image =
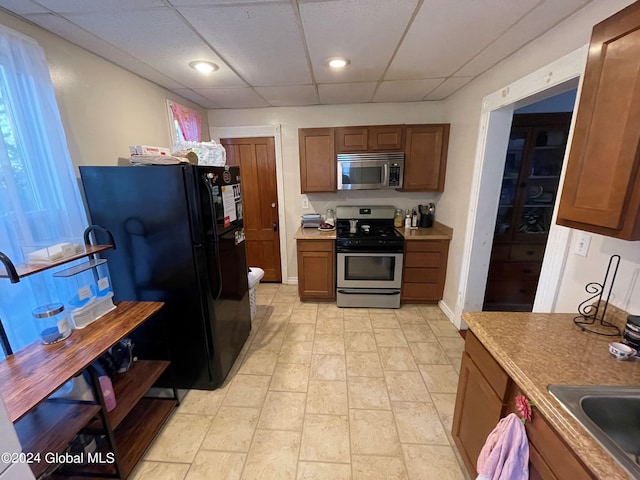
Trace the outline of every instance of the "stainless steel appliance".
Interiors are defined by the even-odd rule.
[[[338,190],[374,189],[401,188],[403,183],[404,152],[380,152],[378,153],[350,153],[337,155],[337,174]]]
[[[402,276],[404,238],[394,227],[393,221],[396,207],[390,206],[338,206],[336,210],[337,294],[337,303],[338,307],[399,308]]]
[[[168,340],[175,383],[179,388],[216,389],[226,377],[249,335],[251,324],[239,166],[217,167],[189,165],[165,165],[161,166],[127,166],[79,167],[89,212],[93,222],[110,230],[115,238],[116,248],[103,254],[108,259],[115,300],[149,300],[166,302],[160,312],[131,335],[138,355],[144,358],[156,358],[167,350],[163,347]]]

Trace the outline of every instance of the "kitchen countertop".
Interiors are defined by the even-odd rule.
[[[463,313],[462,317],[472,331],[535,406],[533,411],[539,410],[569,446],[598,478],[617,479],[629,479],[629,475],[563,407],[547,390],[548,384],[640,386],[640,360],[617,361],[608,352],[608,343],[619,338],[601,336],[581,331],[572,321],[576,314],[561,314],[494,312]],[[625,321],[619,311],[617,318],[611,321],[623,326]]]
[[[434,226],[430,228],[422,228],[412,229],[396,228],[396,230],[402,234],[407,241],[416,240],[451,240],[453,233],[453,229],[445,225],[438,222],[434,222]]]
[[[322,231],[317,228],[305,228],[299,227],[297,231],[294,236],[294,240],[336,240],[336,230],[328,231]]]
[[[402,228],[395,229],[402,234],[406,240],[450,240],[452,236],[453,231],[450,227],[435,221],[433,228],[421,228],[406,230]],[[294,240],[335,240],[336,236],[336,231],[321,231],[316,228],[305,228],[299,227],[294,236]]]

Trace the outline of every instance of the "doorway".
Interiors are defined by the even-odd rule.
[[[483,99],[470,199],[470,213],[467,218],[466,234],[461,262],[459,289],[455,307],[449,316],[457,328],[466,328],[460,317],[464,311],[482,311],[490,258],[505,156],[514,110],[532,103],[578,87],[586,63],[588,44],[494,92]],[[569,229],[556,225],[557,206],[555,206],[534,303],[533,312],[553,312],[556,303],[557,294],[568,252],[570,233]],[[562,184],[565,166],[560,178]]]
[[[514,111],[507,149],[501,187],[483,308],[486,311],[532,311],[546,245],[557,195],[576,94],[576,89]],[[532,111],[538,113],[522,113]]]
[[[274,137],[252,137],[248,138],[220,138],[220,143],[225,147],[228,165],[239,165],[241,169],[245,236],[248,266],[263,268],[265,273],[262,282],[282,282],[279,217],[276,169],[276,158]]]

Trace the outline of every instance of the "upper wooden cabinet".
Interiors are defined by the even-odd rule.
[[[404,150],[405,154],[404,179],[402,191],[444,191],[444,186],[449,132],[450,124],[434,124],[430,125],[406,125]]]
[[[334,128],[309,128],[307,129],[299,129],[299,151],[300,167],[301,193],[331,192],[335,192],[337,188],[336,183],[336,160],[334,144]]]
[[[449,124],[426,124],[424,125],[391,125],[324,128],[307,128],[298,130],[301,185],[301,193],[335,192],[337,188],[336,179],[337,168],[336,153],[378,152],[383,151],[405,151],[403,187],[401,191],[423,192],[428,191],[443,191],[445,176],[449,130]]]
[[[335,129],[336,137],[336,153],[346,153],[376,151],[403,151],[403,125],[385,125],[383,126],[342,127]]]
[[[595,26],[592,35],[574,132],[558,214],[557,224],[627,240],[640,240],[640,88],[640,2],[636,2],[620,12]]]

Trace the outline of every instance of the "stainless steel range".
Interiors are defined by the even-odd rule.
[[[395,206],[337,206],[336,211],[337,293],[337,303],[338,307],[399,308],[402,276],[404,237],[394,228],[393,221]]]

